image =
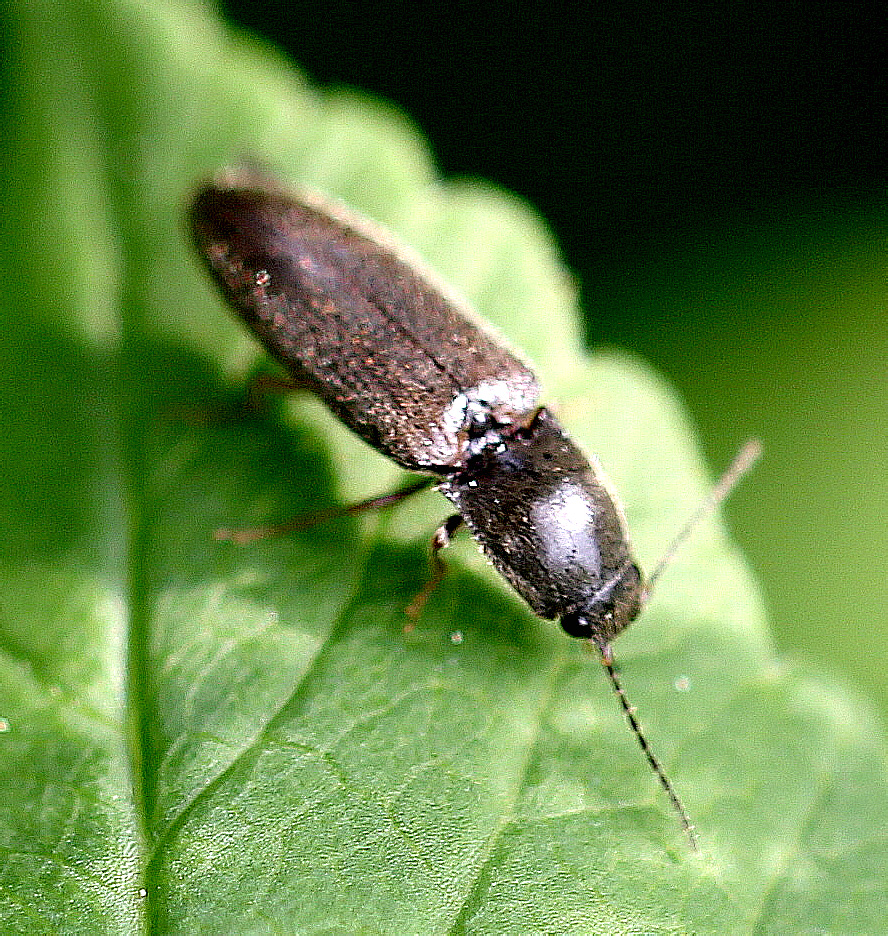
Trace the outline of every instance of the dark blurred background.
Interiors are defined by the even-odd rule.
[[[486,177],[527,198],[548,220],[581,284],[589,343],[616,345],[640,353],[669,377],[689,405],[713,472],[725,464],[744,437],[758,434],[766,442],[766,461],[733,497],[727,512],[734,532],[763,580],[780,646],[818,657],[834,674],[846,674],[888,707],[888,523],[888,238],[885,49],[870,7],[846,3],[575,4],[361,4],[330,0],[325,4],[234,2],[220,4],[230,20],[279,44],[319,85],[347,85],[380,95],[399,105],[423,130],[444,173]]]

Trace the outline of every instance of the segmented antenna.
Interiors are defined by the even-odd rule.
[[[630,703],[614,669],[610,646],[606,643],[598,646],[602,662],[632,730],[649,764],[656,775],[661,786],[667,794],[693,849],[698,850],[697,838],[692,824],[683,804],[658,759],[654,754],[635,715],[635,709]]]
[[[652,593],[655,583],[674,558],[677,552],[701,521],[714,512],[740,480],[753,466],[762,454],[762,443],[757,439],[751,439],[746,442],[705,500],[699,506],[680,530],[652,571],[647,577],[642,596],[642,604],[646,603]]]
[[[673,559],[678,550],[689,537],[695,528],[720,505],[738,482],[751,469],[762,453],[762,443],[756,439],[751,439],[743,446],[706,499],[701,503],[675,537],[647,579],[641,598],[642,605],[647,604],[657,580]],[[649,764],[656,775],[661,786],[667,794],[693,849],[699,850],[696,835],[685,808],[661,764],[651,749],[635,715],[635,709],[629,702],[614,669],[611,649],[607,641],[596,644],[605,669],[631,728]]]

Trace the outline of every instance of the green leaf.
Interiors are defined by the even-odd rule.
[[[309,401],[299,400],[266,417],[237,415],[237,394],[260,353],[213,294],[184,237],[182,216],[195,181],[243,154],[259,154],[288,176],[336,194],[400,232],[539,365],[569,427],[604,461],[626,502],[639,556],[648,567],[711,485],[674,395],[638,361],[580,352],[572,288],[543,224],[516,199],[474,183],[440,181],[416,131],[388,107],[353,94],[320,95],[275,53],[230,34],[197,4],[96,2],[7,4],[3,9],[2,380],[0,391],[0,928],[6,933],[182,932],[187,933],[874,933],[883,926],[886,849],[885,743],[881,726],[841,688],[774,657],[756,584],[717,522],[706,523],[675,563],[644,615],[615,646],[624,681],[698,828],[702,852],[691,854],[596,665],[581,645],[531,615],[464,542],[451,550],[451,573],[412,632],[405,634],[403,609],[424,579],[426,542],[447,506],[432,492],[383,516],[340,521],[243,549],[212,542],[215,527],[269,521],[393,487],[399,473]]]

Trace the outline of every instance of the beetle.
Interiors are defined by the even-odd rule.
[[[405,494],[433,483],[457,508],[432,541],[434,558],[459,526],[465,523],[491,562],[538,616],[559,620],[567,634],[590,641],[598,650],[632,728],[693,845],[694,832],[683,805],[641,731],[613,668],[611,643],[640,612],[649,588],[632,553],[624,512],[596,460],[586,457],[540,400],[542,391],[532,369],[481,323],[436,276],[388,234],[344,208],[312,195],[290,192],[268,177],[234,172],[199,188],[188,215],[195,245],[231,306],[297,385],[314,391],[350,429],[405,469],[427,476]],[[746,465],[726,474],[720,499]]]

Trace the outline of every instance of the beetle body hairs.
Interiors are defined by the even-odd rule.
[[[610,643],[638,615],[650,591],[631,552],[625,516],[596,462],[587,458],[540,401],[541,390],[533,371],[460,304],[425,267],[367,221],[317,198],[285,191],[269,178],[234,173],[201,187],[192,203],[189,221],[196,246],[229,303],[296,385],[313,390],[350,429],[405,469],[424,473],[458,510],[436,535],[433,557],[463,522],[496,568],[539,616],[559,620],[567,634],[588,640],[598,651],[632,729],[694,848],[697,842],[687,812],[643,734],[614,670]],[[702,510],[711,512],[755,458],[754,446],[743,451]]]

